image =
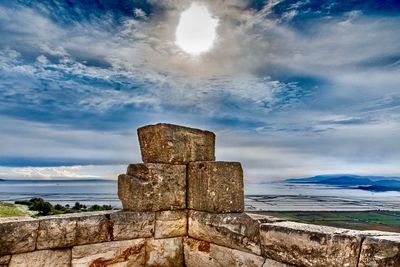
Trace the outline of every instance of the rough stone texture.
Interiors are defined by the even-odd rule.
[[[262,224],[260,228],[262,255],[280,262],[284,262],[300,266],[336,266],[345,267],[357,266],[358,257],[361,243],[361,237],[357,234],[359,232],[331,227],[312,225],[290,222],[279,222],[268,224]]]
[[[39,228],[37,242],[37,249],[62,248],[85,244],[104,242],[110,240],[111,225],[107,217],[111,212],[94,212],[82,214],[71,214],[51,216],[39,220],[40,223]]]
[[[66,247],[70,247],[75,245],[76,231],[76,223],[77,219],[74,214],[73,216],[51,216],[40,220],[40,224],[38,233],[37,244],[37,249],[59,248]]]
[[[292,265],[290,265],[282,263],[269,259],[265,259],[265,261],[263,265],[261,266],[264,267],[295,267]]]
[[[275,217],[268,215],[264,215],[248,212],[246,212],[246,215],[253,219],[261,224],[262,223],[270,223],[286,221],[287,220]]]
[[[80,245],[110,241],[110,235],[112,232],[112,227],[110,222],[105,214],[89,215],[84,214],[77,220],[76,235],[76,244]]]
[[[188,164],[188,208],[191,209],[218,213],[239,212],[243,212],[244,208],[243,174],[241,164],[237,162],[194,162]]]
[[[137,267],[145,265],[145,239],[134,239],[136,240],[116,241],[103,243],[78,246],[72,248],[72,267],[85,267],[108,266],[121,266]]]
[[[129,165],[127,175],[120,175],[118,179],[118,194],[123,206],[124,210],[141,211],[152,211],[169,210],[182,209],[186,208],[186,165],[157,164],[147,163],[145,164],[133,164]]]
[[[359,267],[400,267],[400,234],[395,235],[382,236],[370,237],[366,237],[363,243],[360,256]]]
[[[0,256],[0,266],[7,266],[11,258],[11,255],[3,255],[5,256]]]
[[[187,210],[177,210],[175,211],[166,211],[156,212],[155,233],[155,238],[165,238],[172,237],[183,236],[187,235]]]
[[[187,267],[223,267],[227,266],[232,267],[238,266],[255,267],[261,267],[264,262],[264,258],[256,255],[228,248],[210,243],[205,241],[201,241],[189,238],[184,238],[184,251],[185,263]]]
[[[60,249],[58,250],[43,250],[26,253],[12,255],[9,265],[9,267],[20,267],[24,266],[35,267],[70,267],[71,249]]]
[[[156,125],[150,125],[138,129],[138,134],[142,158],[143,162],[148,163],[161,163],[184,164],[194,161],[215,161],[215,134],[211,132],[180,126],[168,124],[158,124]]]
[[[139,238],[150,237],[153,235],[154,230],[155,212],[135,212],[121,211],[110,214],[111,223],[113,227],[112,238],[114,240],[126,240]]]
[[[9,220],[2,220],[0,223],[0,255],[4,255],[11,254],[33,251],[35,247],[37,235],[37,230],[39,226],[39,222],[34,219],[11,219]]]
[[[224,246],[241,250],[247,252],[254,253],[259,255],[261,254],[260,243],[260,233],[259,229],[260,223],[244,213],[234,213],[216,214],[197,211],[189,211],[189,236],[193,238],[210,242]]]
[[[156,267],[160,266],[167,267],[178,267],[183,266],[184,261],[183,258],[183,244],[182,239],[180,236],[179,238],[157,239],[151,239],[147,240],[146,245],[146,266],[151,267]]]

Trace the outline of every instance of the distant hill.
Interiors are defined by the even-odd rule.
[[[285,180],[290,183],[315,184],[322,184],[339,186],[344,187],[349,187],[359,189],[372,191],[376,192],[393,191],[400,191],[400,177],[369,176],[345,175],[339,174],[341,175],[323,175],[306,178],[292,179]]]

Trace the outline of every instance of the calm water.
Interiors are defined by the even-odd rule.
[[[245,187],[246,199],[246,210],[268,210],[272,211],[283,210],[373,210],[379,209],[386,210],[400,210],[400,192],[379,192],[379,193],[356,189],[347,189],[331,186],[304,184],[290,184],[282,182],[261,183],[247,183]],[[13,202],[17,200],[29,199],[33,197],[41,197],[53,204],[68,204],[72,205],[77,201],[88,206],[95,204],[104,204],[111,205],[115,207],[122,207],[117,196],[117,182],[112,180],[90,181],[47,181],[40,180],[26,181],[0,181],[0,201]]]

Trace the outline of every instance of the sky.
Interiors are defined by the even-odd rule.
[[[43,179],[115,178],[124,172],[127,164],[141,161],[136,132],[139,126],[161,122],[172,123],[214,131],[217,135],[216,160],[242,161],[246,180],[255,181],[281,179],[340,173],[367,175],[400,176],[400,1],[356,0],[351,1],[283,0],[258,1],[254,0],[208,1],[168,0],[159,1],[117,0],[113,1],[99,0],[2,0],[0,4],[0,178]],[[215,37],[207,51],[193,55],[184,50],[176,35],[182,12],[188,11],[193,4],[202,8],[199,17],[209,14]],[[182,28],[186,33],[198,32]],[[204,29],[199,21],[198,29]]]

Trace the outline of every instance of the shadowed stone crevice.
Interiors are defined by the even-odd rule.
[[[105,216],[107,220],[107,230],[109,237],[110,240],[113,241],[114,241],[114,236],[113,232],[114,224],[112,220],[111,219],[111,215],[109,214],[105,214]]]
[[[362,246],[365,240],[365,237],[363,236],[362,235],[360,243],[359,248],[357,259],[357,263],[356,267],[359,267],[360,258],[361,256]]]

